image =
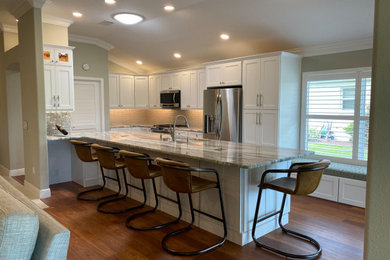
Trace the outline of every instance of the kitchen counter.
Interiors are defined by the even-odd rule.
[[[203,160],[209,162],[227,166],[233,166],[243,168],[255,168],[312,154],[313,152],[267,146],[260,146],[256,145],[206,139],[192,139],[187,143],[186,136],[181,136],[181,140],[174,142],[160,140],[160,134],[145,131],[127,130],[116,130],[107,132],[84,133],[72,134],[68,136],[60,137],[51,137],[47,140],[82,139],[92,142],[104,143],[109,146],[114,146],[122,149],[137,150],[141,149],[145,152],[159,152],[164,151],[165,154],[170,155],[184,157],[191,159]],[[170,136],[166,134],[162,136]]]
[[[192,138],[188,144],[185,131],[177,142],[160,140],[160,134],[140,129],[125,130],[121,129],[104,132],[97,132],[73,133],[68,136],[56,137],[48,137],[49,163],[49,178],[50,184],[68,181],[74,181],[86,187],[101,183],[99,168],[97,163],[82,163],[78,158],[73,147],[68,140],[73,138],[127,150],[146,153],[153,157],[164,157],[189,163],[192,167],[209,168],[216,169],[220,176],[222,191],[225,203],[225,210],[227,218],[228,240],[243,246],[252,241],[251,232],[259,182],[264,171],[270,168],[289,168],[292,159],[312,154],[312,152],[222,141]],[[194,196],[194,206],[199,209],[215,216],[220,216],[220,210],[217,203],[218,191],[211,189]],[[263,195],[267,206],[261,208],[260,217],[279,209],[283,194],[268,189]],[[221,224],[196,213],[196,225],[217,235],[221,235],[223,231]],[[272,216],[267,223],[260,223],[256,230],[256,235],[261,236],[278,228],[277,216]],[[173,216],[177,215],[177,205],[162,198],[159,202],[159,209]],[[175,193],[165,186],[161,178],[156,178],[157,191],[162,195],[175,199]],[[189,221],[190,217],[187,200],[183,196],[183,220]],[[143,201],[143,195],[141,191],[131,189],[129,196],[134,200]],[[282,223],[288,223],[290,204],[288,199],[282,219]],[[152,189],[148,186],[147,191],[148,197],[147,204],[153,206],[154,200]],[[201,178],[214,179],[213,173],[197,173]],[[113,190],[117,190],[117,185],[108,178],[107,187]],[[139,185],[140,181],[127,174],[131,184]],[[115,173],[109,170],[105,170],[105,174],[113,177]],[[268,177],[273,178],[284,174],[276,174]],[[169,137],[168,133],[163,135],[165,137]]]

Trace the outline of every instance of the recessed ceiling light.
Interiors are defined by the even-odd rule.
[[[116,3],[116,0],[105,0],[105,3],[109,5],[112,5]]]
[[[231,37],[227,34],[224,33],[220,35],[220,38],[224,40],[227,40]]]
[[[168,4],[164,6],[164,10],[168,12],[171,12],[175,10],[175,7],[173,5],[169,4]]]
[[[182,57],[180,53],[174,53],[173,56],[178,59]]]
[[[79,17],[78,18],[83,16],[83,14],[79,12],[75,11],[74,13],[73,11],[73,16],[75,17]]]
[[[137,60],[136,63],[140,65],[144,64],[143,63],[141,60]]]
[[[128,25],[133,25],[138,23],[142,21],[143,21],[143,17],[139,15],[135,14],[127,13],[119,13],[114,15],[114,19],[123,24]]]

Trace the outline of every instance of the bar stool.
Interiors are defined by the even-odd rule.
[[[151,163],[155,160],[146,154],[130,152],[121,149],[120,154],[123,158],[129,172],[132,176],[141,180],[143,188],[145,186],[144,181],[146,179],[151,179],[152,181],[154,195],[155,201],[155,206],[150,210],[135,214],[129,217],[126,221],[126,226],[134,230],[143,231],[160,229],[165,227],[169,225],[179,223],[180,217],[174,221],[150,227],[136,227],[130,224],[131,221],[137,218],[156,211],[158,207],[158,197],[164,198],[173,202],[177,203],[178,202],[171,199],[161,195],[157,193],[155,178],[162,176],[161,170],[162,169],[158,166]],[[146,201],[146,194],[144,191],[144,197]]]
[[[326,160],[320,160],[322,161],[311,163],[293,163],[289,169],[273,169],[267,170],[263,173],[260,184],[258,185],[259,189],[258,198],[255,213],[252,231],[252,237],[255,243],[258,247],[263,248],[275,253],[289,258],[308,259],[312,259],[318,257],[322,251],[320,244],[314,239],[306,235],[285,228],[281,223],[286,199],[287,194],[294,195],[308,195],[314,192],[317,188],[320,182],[324,170],[330,165],[330,161]],[[294,254],[282,251],[259,242],[255,236],[256,228],[257,224],[277,214],[279,214],[278,222],[284,234],[285,233],[309,242],[316,247],[317,251],[315,253],[302,255]],[[284,193],[280,210],[259,219],[258,216],[262,192],[265,189],[270,189]],[[265,177],[270,173],[288,173],[287,177],[278,178],[271,181],[265,181]],[[297,173],[297,177],[295,178],[289,176],[294,172]]]
[[[184,193],[188,194],[191,213],[191,223],[186,227],[167,234],[162,241],[162,245],[163,249],[175,255],[180,255],[187,256],[198,255],[209,251],[224,244],[227,236],[227,228],[222,195],[219,177],[219,175],[217,171],[213,169],[192,168],[186,163],[170,160],[169,159],[155,158],[159,166],[160,164],[164,182],[171,190],[176,192],[178,199],[179,197],[179,193]],[[168,239],[181,233],[191,230],[194,222],[194,211],[223,223],[224,235],[221,241],[198,251],[184,252],[172,250],[165,245]],[[192,194],[213,188],[217,188],[219,193],[221,211],[222,213],[222,218],[217,217],[193,208]],[[205,172],[214,173],[216,177],[216,181],[212,181],[191,175],[192,172]],[[180,200],[178,200],[179,216],[181,216],[181,210]]]
[[[75,140],[70,140],[70,141],[74,146],[79,159],[84,162],[94,162],[98,161],[98,157],[97,157],[96,153],[92,153],[91,146],[91,144],[87,142]],[[108,198],[112,197],[117,196],[120,194],[120,189],[117,193],[100,197],[92,198],[83,198],[82,196],[88,193],[97,191],[101,191],[104,189],[106,182],[105,178],[108,178],[104,174],[103,170],[101,170],[102,177],[103,181],[103,185],[99,188],[95,188],[84,191],[77,194],[77,199],[87,201],[97,201]]]
[[[116,198],[104,201],[98,204],[97,209],[100,212],[108,214],[118,214],[130,211],[136,209],[141,208],[145,205],[146,201],[146,195],[144,183],[142,183],[142,188],[132,185],[130,185],[127,181],[126,175],[125,171],[126,165],[123,158],[117,158],[117,154],[119,153],[119,149],[115,148],[109,147],[93,144],[92,146],[96,151],[97,156],[101,166],[101,170],[103,173],[103,169],[115,170],[116,178],[112,178],[106,175],[106,178],[112,179],[117,181],[119,188],[119,193],[121,189],[121,184],[119,176],[118,170],[122,170],[124,182],[125,190],[125,194]],[[126,199],[128,194],[128,186],[136,188],[144,192],[144,201],[141,205],[133,207],[117,210],[106,210],[102,208],[105,205],[118,201]]]

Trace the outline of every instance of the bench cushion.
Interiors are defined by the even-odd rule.
[[[362,166],[346,164],[331,162],[331,164],[326,170],[325,168],[324,174],[339,177],[364,181],[366,181],[367,170],[367,166]],[[319,161],[311,158],[297,158],[292,161],[292,163],[299,162],[310,162]]]
[[[31,259],[48,260],[65,260],[67,256],[68,246],[69,246],[70,234],[69,230],[67,229],[50,215],[40,208],[33,202],[29,199],[22,193],[5,180],[4,178],[0,176],[0,187],[11,194],[15,198],[21,202],[30,209],[34,211],[37,215],[39,219],[39,228],[37,240],[33,254]]]
[[[4,190],[0,189],[0,259],[21,259],[30,259],[33,253],[38,235],[39,223],[38,217],[35,213]]]

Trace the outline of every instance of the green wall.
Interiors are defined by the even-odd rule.
[[[324,55],[305,57],[302,60],[302,72],[306,72],[326,70],[345,69],[349,68],[368,67],[372,67],[372,49],[367,49],[365,50],[354,51],[348,52],[340,53]]]
[[[110,120],[109,113],[109,99],[108,76],[108,51],[95,45],[83,43],[75,42],[69,42],[69,46],[74,46],[75,48],[73,52],[74,62],[74,76],[85,77],[96,77],[104,79],[104,90],[105,128],[107,130],[109,130],[109,124]],[[90,71],[84,71],[81,66],[86,63],[90,65]]]
[[[366,210],[365,241],[365,251],[364,256],[366,260],[389,259],[390,253],[390,236],[389,231],[390,209],[389,205],[390,195],[390,172],[389,168],[390,148],[390,141],[389,137],[390,129],[390,114],[388,110],[388,106],[390,98],[390,42],[390,1],[386,0],[376,0],[375,5],[374,40],[373,63],[373,84],[371,98],[369,145],[368,164]]]

